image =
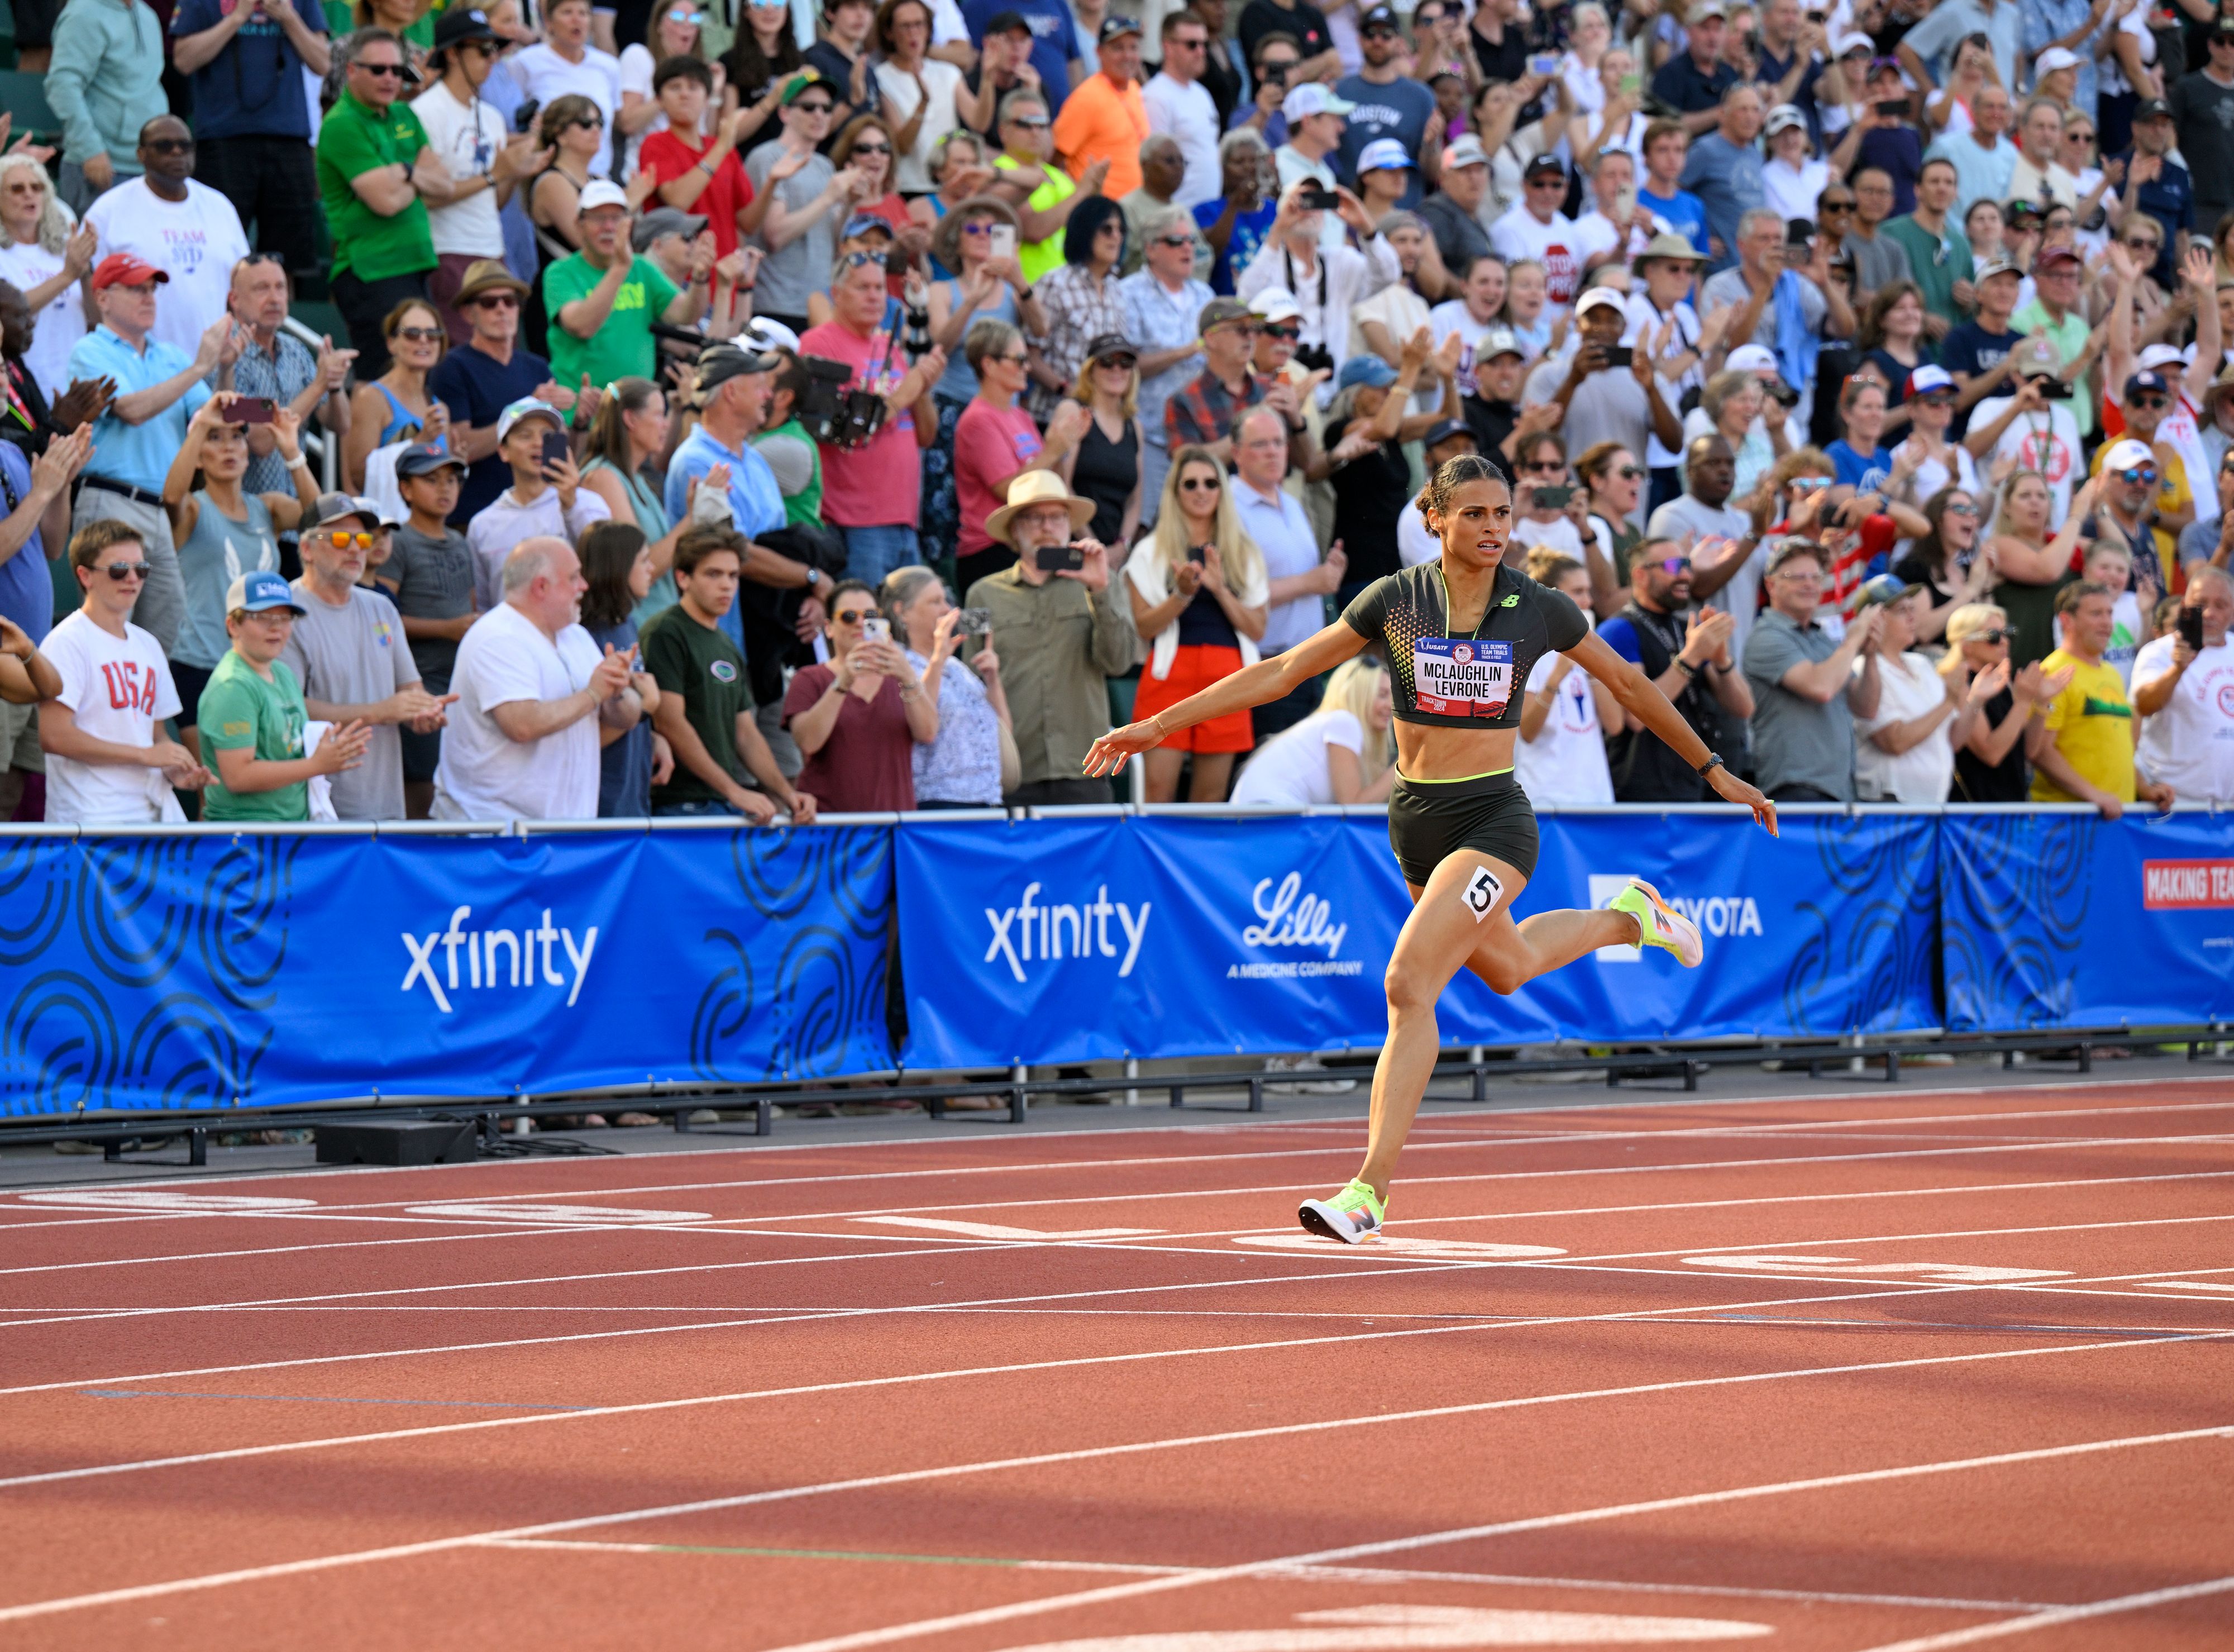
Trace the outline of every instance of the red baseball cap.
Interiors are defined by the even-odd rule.
[[[92,285],[95,291],[119,284],[137,285],[149,282],[167,283],[170,278],[166,271],[128,252],[116,252],[103,258],[93,274]]]

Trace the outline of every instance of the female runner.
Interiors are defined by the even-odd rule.
[[[1693,764],[1723,800],[1742,804],[1774,835],[1775,805],[1725,768],[1651,682],[1591,632],[1571,599],[1501,564],[1513,515],[1509,482],[1487,459],[1466,454],[1445,462],[1421,493],[1423,517],[1443,546],[1440,562],[1408,568],[1368,586],[1337,621],[1303,643],[1098,741],[1084,761],[1088,774],[1107,774],[1180,728],[1275,700],[1379,642],[1393,669],[1399,762],[1388,809],[1390,839],[1415,906],[1399,935],[1386,976],[1390,1032],[1375,1072],[1367,1156],[1355,1179],[1331,1198],[1304,1201],[1298,1214],[1305,1230],[1348,1244],[1362,1242],[1384,1227],[1392,1173],[1439,1054],[1435,1005],[1445,985],[1465,966],[1502,995],[1602,947],[1635,944],[1665,948],[1689,968],[1702,960],[1701,933],[1649,884],[1634,880],[1602,911],[1550,911],[1516,924],[1509,913],[1538,860],[1538,833],[1531,805],[1512,775],[1516,735],[1530,669],[1546,651],[1558,650],[1607,685],[1623,708]]]

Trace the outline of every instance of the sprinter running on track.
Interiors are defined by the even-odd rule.
[[[1775,805],[1732,774],[1651,682],[1594,635],[1573,601],[1502,564],[1513,514],[1510,483],[1489,460],[1468,454],[1445,462],[1421,495],[1424,517],[1443,545],[1440,562],[1408,568],[1367,587],[1337,621],[1300,645],[1247,668],[1156,715],[1102,736],[1084,761],[1088,774],[1109,774],[1180,728],[1279,698],[1378,642],[1390,661],[1395,693],[1399,774],[1388,806],[1390,839],[1415,905],[1399,936],[1385,976],[1390,1031],[1375,1071],[1367,1156],[1355,1179],[1331,1198],[1304,1201],[1298,1214],[1307,1231],[1353,1244],[1380,1232],[1386,1221],[1390,1179],[1440,1051],[1434,1007],[1446,984],[1465,966],[1501,995],[1606,945],[1660,946],[1692,968],[1703,956],[1698,928],[1637,879],[1599,911],[1553,910],[1515,924],[1509,911],[1535,867],[1539,840],[1532,806],[1512,776],[1515,740],[1529,671],[1545,651],[1559,651],[1609,687],[1623,708],[1691,763],[1723,800],[1744,805],[1774,835]]]

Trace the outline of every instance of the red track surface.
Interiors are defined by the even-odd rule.
[[[1355,1122],[1015,1136],[967,1124],[936,1141],[158,1184],[114,1205],[107,1188],[0,1195],[0,1644],[52,1648],[621,1648],[974,1652],[1094,1641],[1099,1652],[1342,1652],[1543,1644],[1757,1643],[1771,1649],[2221,1647],[2234,1635],[2234,1083],[2210,1081],[1430,1116],[1408,1153],[1389,1245],[1301,1248],[1293,1205],[1346,1179],[1362,1140]],[[226,1211],[214,1198],[306,1201]]]

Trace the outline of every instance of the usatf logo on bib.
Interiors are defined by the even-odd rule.
[[[1512,676],[1512,644],[1508,642],[1424,637],[1415,640],[1413,648],[1415,705],[1421,711],[1440,715],[1495,717],[1502,715],[1509,703]]]

